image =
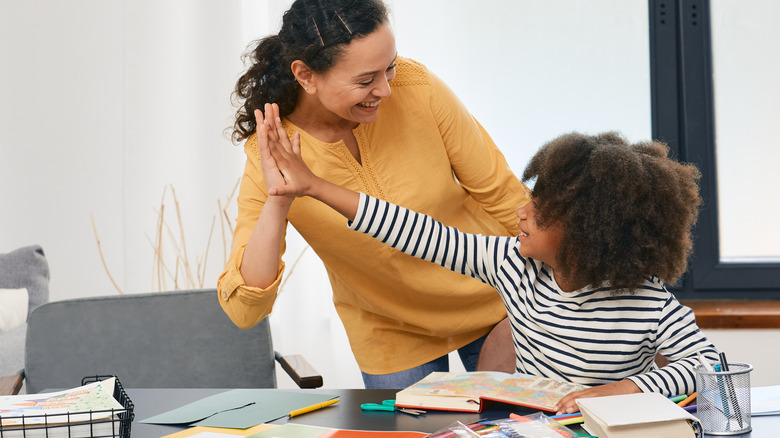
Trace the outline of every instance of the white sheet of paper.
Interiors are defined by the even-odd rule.
[[[776,415],[780,414],[780,385],[773,385],[775,386],[753,387],[751,389],[751,416],[770,415]]]

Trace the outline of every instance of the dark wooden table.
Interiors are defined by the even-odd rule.
[[[339,395],[341,400],[335,405],[290,419],[284,417],[271,423],[276,424],[293,423],[341,429],[364,430],[382,430],[417,431],[431,433],[449,426],[458,421],[465,424],[483,419],[494,419],[507,418],[511,412],[523,415],[535,412],[530,410],[524,411],[518,407],[498,403],[487,404],[482,413],[471,413],[436,411],[428,411],[426,415],[414,416],[398,412],[374,411],[362,411],[359,405],[363,403],[377,403],[394,397],[397,390],[333,389],[322,389],[318,390],[305,390]],[[135,418],[131,431],[134,438],[155,438],[182,430],[186,426],[172,426],[145,424],[139,421],[229,389],[132,389],[125,389],[135,406]],[[773,438],[780,435],[780,416],[752,417],[753,432],[741,435],[740,438]],[[704,435],[711,438],[716,436]]]

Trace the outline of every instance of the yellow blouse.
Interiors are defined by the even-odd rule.
[[[353,132],[359,146],[362,165],[352,157],[343,142],[324,143],[301,131],[302,156],[314,173],[334,183],[431,215],[437,220],[470,233],[505,235],[518,233],[515,208],[528,201],[527,189],[514,175],[490,137],[443,82],[414,60],[399,58],[391,96],[383,100],[376,122],[359,125]],[[406,255],[371,238],[349,229],[344,217],[310,197],[293,200],[287,219],[324,262],[331,283],[334,302],[361,370],[370,374],[384,374],[412,368],[455,350],[487,333],[507,313],[497,292],[489,286],[436,265]],[[271,312],[285,267],[280,254],[277,280],[267,289],[245,286],[240,270],[245,247],[267,197],[255,135],[244,143],[247,159],[238,199],[239,213],[230,257],[218,283],[220,304],[235,324],[248,329]],[[284,124],[290,134],[300,129],[285,119]]]

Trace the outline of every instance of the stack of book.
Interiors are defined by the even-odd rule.
[[[120,427],[122,419],[133,415],[114,398],[116,384],[115,377],[104,380],[98,381],[68,390],[48,393],[7,396],[0,397],[0,436],[7,438],[23,437],[28,438],[45,437],[49,438],[66,437],[74,438],[83,437],[106,437],[123,436],[119,429],[125,429],[129,437],[129,421],[125,428]]]
[[[633,394],[577,399],[576,401],[580,408],[584,422],[583,427],[589,433],[600,438],[656,438],[660,437],[693,438],[703,436],[699,419],[662,395],[657,393],[638,393]]]

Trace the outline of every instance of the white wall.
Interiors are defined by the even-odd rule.
[[[770,329],[708,329],[703,331],[718,349],[727,353],[728,361],[733,362],[741,362],[753,365],[754,369],[751,373],[751,386],[759,386],[780,385],[780,376],[777,364],[780,357],[775,346],[780,335],[780,330]]]
[[[165,215],[174,235],[179,233],[170,186],[177,190],[190,258],[203,257],[218,198],[224,202],[243,170],[243,148],[230,144],[221,131],[231,125],[233,110],[228,99],[242,67],[239,59],[248,41],[277,31],[289,0],[197,1],[169,0],[0,0],[0,231],[0,253],[31,244],[42,244],[51,266],[51,300],[116,293],[101,263],[89,217],[93,213],[108,267],[122,289],[130,293],[153,291],[153,240],[163,191],[167,188]],[[647,8],[645,0],[554,0],[544,1],[390,0],[399,54],[420,60],[443,78],[491,133],[518,174],[536,148],[559,133],[577,130],[592,133],[610,129],[622,130],[632,141],[650,137],[650,116]],[[302,353],[324,374],[327,387],[362,387],[358,370],[333,307],[325,271],[311,250],[305,252],[280,296],[271,319],[277,349],[285,353]],[[218,221],[211,241],[204,287],[214,287],[224,261],[223,239]],[[306,245],[291,232],[285,259],[290,267]],[[778,360],[775,353],[756,358],[767,368]],[[166,239],[165,255],[173,255],[173,248]],[[236,217],[234,201],[227,216]],[[735,351],[730,358],[743,360]]]
[[[3,213],[0,217],[2,251],[29,244],[41,244],[48,256],[52,272],[52,298],[56,299],[95,294],[99,291],[110,292],[105,274],[101,272],[91,228],[89,213],[94,211],[100,224],[121,231],[112,233],[105,229],[104,236],[111,260],[121,267],[124,218],[122,209],[123,131],[123,8],[121,2],[4,2],[0,3],[0,97],[0,146],[2,150],[0,161],[0,203]]]
[[[89,215],[93,214],[109,270],[125,292],[153,291],[151,276],[154,250],[148,239],[155,239],[157,217],[164,191],[170,184],[177,192],[189,255],[203,259],[212,218],[217,214],[217,199],[228,196],[242,170],[241,148],[224,139],[221,131],[231,124],[230,90],[241,67],[238,56],[244,45],[241,28],[242,8],[241,2],[119,1],[86,0],[65,2],[40,0],[29,2],[0,2],[0,97],[0,145],[3,154],[0,164],[1,245],[4,251],[28,244],[42,244],[51,267],[51,299],[59,299],[116,293],[102,266]],[[217,222],[204,286],[214,286],[224,261],[220,228]],[[171,189],[167,189],[165,218],[177,235],[178,227]],[[173,256],[174,249],[166,240],[165,252]],[[174,270],[174,257],[168,261]]]

